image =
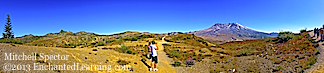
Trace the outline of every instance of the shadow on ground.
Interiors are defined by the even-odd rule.
[[[144,59],[141,59],[141,61],[144,65],[148,67],[148,69],[152,67],[150,66],[146,63]]]

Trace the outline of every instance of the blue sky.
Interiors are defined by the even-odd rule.
[[[16,36],[21,36],[29,34],[40,35],[44,35],[48,33],[52,33],[59,32],[61,29],[74,32],[82,31],[93,32],[101,34],[108,34],[117,33],[129,30],[143,32],[164,33],[174,31],[180,31],[185,32],[190,31],[201,30],[210,27],[216,23],[231,23],[235,22],[253,29],[266,32],[285,30],[296,32],[306,27],[310,29],[317,27],[321,27],[324,23],[324,0],[1,0],[0,5],[0,20],[4,20],[1,23],[0,28],[3,28],[6,20],[6,14],[10,14],[12,20],[13,30]]]

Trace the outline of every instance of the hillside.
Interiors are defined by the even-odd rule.
[[[148,72],[150,61],[146,56],[147,54],[147,43],[155,40],[159,48],[158,53],[159,64],[158,65],[159,73],[171,72],[172,73],[182,73],[195,72],[206,73],[231,72],[234,70],[239,73],[250,72],[259,72],[263,73],[276,72],[303,72],[312,67],[317,61],[317,55],[321,52],[315,48],[319,45],[314,40],[310,38],[309,34],[306,32],[299,34],[293,34],[286,32],[279,34],[279,37],[263,39],[259,39],[239,41],[234,41],[221,44],[213,44],[202,38],[191,34],[164,35],[147,33],[133,32],[127,32],[111,35],[97,35],[93,33],[83,32],[72,33],[71,32],[62,31],[58,33],[51,33],[44,36],[36,36],[30,35],[23,37],[10,40],[0,40],[2,42],[0,50],[1,54],[4,52],[24,53],[35,52],[53,54],[67,54],[72,56],[71,60],[63,61],[69,64],[72,62],[76,62],[87,65],[103,64],[116,65],[131,65],[130,70],[118,70],[112,72]],[[61,61],[51,61],[43,63],[43,60],[37,61],[30,61],[22,63],[37,63],[46,64],[50,63],[57,64],[62,64]],[[93,70],[91,71],[84,71],[87,72],[106,72],[108,71]],[[83,72],[81,71],[72,71],[64,70],[59,72]],[[12,61],[11,63],[16,63],[16,61]],[[0,66],[0,71],[4,71],[2,69]],[[42,71],[34,71],[38,73]],[[9,50],[3,48],[10,48]],[[8,44],[2,44],[4,43],[10,43]],[[1,66],[4,63],[0,63]]]
[[[216,44],[215,46],[199,47],[193,45],[189,46],[180,46],[180,44],[164,45],[166,53],[172,58],[176,60],[175,65],[177,62],[183,63],[188,61],[192,58],[198,61],[200,65],[205,65],[212,73],[216,72],[229,72],[235,69],[238,73],[251,72],[263,73],[280,72],[284,73],[289,72],[304,72],[317,62],[317,56],[320,51],[314,47],[316,47],[319,45],[315,43],[313,39],[312,40],[307,32],[299,34],[293,34],[288,32],[283,34],[280,34],[279,37],[263,39],[248,40],[240,41],[234,41],[221,44]],[[189,40],[196,39],[199,40],[199,38],[192,38],[190,39],[190,35],[186,34],[174,35],[173,40],[182,41],[177,43],[183,42],[183,44],[190,42]],[[289,37],[286,36],[293,37],[287,40],[281,40]],[[196,66],[195,67],[205,68],[206,67]],[[186,35],[189,37],[182,37]]]
[[[213,42],[219,43],[231,41],[239,41],[253,39],[257,39],[268,38],[276,36],[277,35],[273,35],[262,32],[257,31],[241,25],[237,23],[230,23],[226,24],[218,23],[206,29],[201,30],[193,32],[189,32],[190,34],[194,34],[199,37],[201,37],[208,41]]]
[[[85,32],[79,32],[75,33],[71,32],[67,32],[62,30],[58,33],[50,33],[43,36],[38,36],[28,35],[23,37],[12,39],[1,39],[0,42],[2,42],[0,45],[2,47],[0,51],[2,55],[6,52],[21,53],[23,52],[28,53],[35,52],[42,53],[46,52],[46,54],[65,54],[72,55],[71,59],[67,61],[54,61],[44,62],[43,60],[31,61],[26,62],[22,63],[14,61],[10,62],[11,63],[30,64],[28,63],[55,64],[61,64],[65,63],[71,64],[71,62],[75,62],[80,63],[86,65],[105,64],[112,65],[131,65],[131,70],[124,70],[112,71],[115,72],[148,72],[148,65],[151,62],[145,57],[147,52],[147,46],[148,42],[155,40],[158,44],[156,45],[160,47],[158,51],[159,55],[159,62],[161,62],[158,67],[161,73],[170,72],[170,70],[175,69],[171,64],[174,60],[170,58],[165,54],[165,50],[162,44],[175,44],[185,46],[191,46],[191,43],[196,43],[196,45],[200,45],[206,47],[209,45],[213,45],[202,39],[193,35],[185,35],[178,38],[189,37],[194,37],[189,39],[196,39],[200,41],[190,41],[188,45],[187,41],[185,42],[168,42],[164,41],[165,35],[146,33],[147,32],[142,33],[136,32],[126,32],[110,35],[97,35],[93,33]],[[54,70],[53,72],[108,72],[106,71],[94,70],[88,71],[84,71]],[[31,71],[34,72],[51,72],[53,71]],[[1,67],[0,71],[2,72],[5,70]],[[169,41],[173,39],[168,36]],[[1,61],[1,65],[5,63],[2,63],[7,61]],[[203,72],[210,72],[207,70]],[[175,40],[181,40],[180,38]],[[10,43],[8,44],[2,44],[4,43]],[[24,50],[18,50],[22,48]],[[5,56],[1,56],[2,59]],[[24,72],[23,70],[18,72]],[[9,49],[5,49],[4,48],[11,48]],[[200,70],[195,70],[198,72]],[[175,70],[172,71],[176,72]]]

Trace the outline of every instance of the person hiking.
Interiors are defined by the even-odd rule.
[[[321,29],[319,29],[320,33],[320,41],[322,41],[323,30]]]
[[[151,47],[151,42],[150,41],[148,45],[148,49],[147,58],[151,60],[152,60],[152,56]]]
[[[316,28],[314,28],[314,36],[312,37],[315,37],[316,33]]]
[[[317,39],[319,35],[319,29],[317,27],[316,29]]]
[[[153,40],[151,45],[152,57],[152,61],[150,71],[154,70],[152,71],[158,71],[157,67],[156,67],[158,62],[157,53],[156,49],[157,51],[158,49],[157,45],[156,47],[156,42],[154,41]],[[154,68],[153,66],[154,63]],[[153,68],[155,69],[152,69]]]

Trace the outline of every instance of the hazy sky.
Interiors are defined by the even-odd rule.
[[[61,29],[74,32],[82,31],[93,32],[101,34],[108,34],[131,30],[143,32],[164,33],[174,31],[181,31],[185,32],[190,31],[201,30],[210,27],[216,23],[231,23],[235,22],[253,29],[261,31],[268,32],[283,30],[288,30],[296,32],[306,27],[310,29],[324,25],[324,0],[90,0],[15,0],[0,0],[0,17],[1,23],[0,28],[4,27],[7,13],[11,15],[13,30],[16,36],[20,36],[29,34],[42,35],[49,33],[59,32]]]

